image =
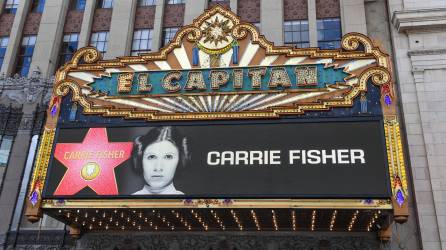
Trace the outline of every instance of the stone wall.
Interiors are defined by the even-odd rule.
[[[419,220],[423,249],[446,249],[446,97],[446,42],[446,2],[442,0],[428,0],[424,1],[412,0],[389,0],[389,15],[391,19],[391,30],[397,79],[399,84],[410,159],[411,171],[413,175],[413,184],[418,214],[414,214]]]

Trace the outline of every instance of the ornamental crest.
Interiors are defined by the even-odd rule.
[[[239,18],[231,12],[218,5],[199,16],[191,25],[186,26],[178,32],[170,44],[156,52],[104,61],[94,48],[88,47],[80,49],[75,55],[72,60],[58,71],[55,92],[56,97],[64,96],[71,92],[72,99],[81,105],[85,114],[99,114],[130,119],[165,120],[229,119],[238,118],[272,118],[287,115],[298,115],[310,111],[330,110],[339,107],[351,107],[356,99],[366,100],[365,94],[369,83],[379,87],[384,93],[381,103],[384,108],[389,108],[394,97],[389,70],[389,58],[365,36],[355,33],[345,35],[342,40],[342,48],[338,50],[321,50],[317,48],[299,49],[275,46],[259,33],[253,25],[241,22]]]

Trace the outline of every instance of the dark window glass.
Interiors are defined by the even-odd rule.
[[[168,4],[184,4],[185,2],[185,0],[168,0],[167,3]]]
[[[86,0],[71,0],[70,5],[70,9],[72,10],[83,11],[85,10]]]
[[[340,43],[342,35],[340,18],[328,18],[324,19],[318,19],[317,21],[318,37],[318,44],[319,48],[324,49],[335,49],[340,48]]]
[[[164,28],[163,31],[163,46],[167,45],[174,37],[176,33],[179,29],[178,27],[172,27],[170,28]]]
[[[284,22],[284,43],[287,45],[291,45],[296,47],[297,48],[307,48],[310,46],[309,39],[309,28],[308,21],[306,20],[297,20],[293,21],[288,21]]]
[[[138,6],[147,6],[156,5],[156,0],[138,0]]]
[[[15,14],[17,10],[19,4],[19,0],[7,0],[5,4],[4,12],[7,13],[11,13]]]
[[[0,37],[0,68],[1,70],[1,66],[2,66],[6,51],[9,40],[9,37]]]
[[[13,137],[11,136],[0,136],[0,167],[6,167],[8,162],[9,157],[13,142]]]
[[[113,0],[98,0],[97,3],[97,8],[113,8]]]
[[[35,35],[33,36],[24,36],[22,40],[22,41],[17,58],[17,62],[15,72],[16,73],[22,76],[27,76],[29,72],[30,67],[34,49],[36,41],[36,37]]]
[[[43,13],[45,2],[45,0],[33,0],[32,5],[31,11],[35,13]]]
[[[134,33],[133,38],[131,55],[137,55],[141,53],[149,52],[151,49],[152,39],[153,33],[151,29],[141,29],[139,30],[135,30]]]
[[[73,55],[77,49],[78,47],[78,42],[79,34],[77,33],[73,33],[71,34],[65,34],[63,38],[61,49],[59,57],[59,67],[70,61]]]
[[[105,54],[107,50],[108,36],[109,32],[108,31],[104,31],[102,32],[98,32],[92,33],[90,41],[90,45],[96,47],[100,53],[101,52],[103,55]]]

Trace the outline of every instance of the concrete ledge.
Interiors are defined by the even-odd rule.
[[[394,12],[392,18],[392,22],[398,32],[402,32],[412,30],[417,30],[433,28],[446,28],[446,8],[437,8],[433,9],[424,9],[410,10],[398,11]]]

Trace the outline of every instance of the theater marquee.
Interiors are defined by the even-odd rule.
[[[199,16],[192,24],[181,29],[169,45],[157,52],[103,61],[98,51],[90,47],[80,49],[69,63],[58,70],[29,193],[27,215],[30,220],[36,220],[43,211],[73,226],[88,229],[101,227],[92,222],[90,227],[73,219],[71,209],[104,209],[104,219],[109,209],[132,208],[141,210],[155,208],[184,209],[210,207],[225,209],[252,208],[353,209],[349,232],[361,211],[370,218],[364,226],[368,231],[374,228],[377,211],[390,211],[398,222],[407,219],[407,184],[397,111],[397,102],[392,80],[390,58],[364,35],[352,33],[343,36],[340,50],[299,49],[275,46],[261,35],[254,26],[242,22],[231,12],[217,5]]]

